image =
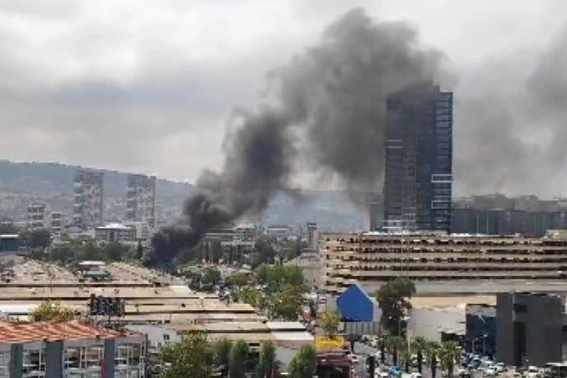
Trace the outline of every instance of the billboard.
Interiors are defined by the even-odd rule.
[[[345,347],[345,339],[340,336],[336,336],[332,337],[317,337],[315,341],[315,346],[318,351],[322,351],[343,350]]]

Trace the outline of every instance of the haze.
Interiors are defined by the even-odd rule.
[[[251,106],[258,101],[267,85],[267,73],[284,65],[318,40],[324,27],[353,7],[361,6],[375,19],[407,22],[418,31],[421,44],[444,51],[448,72],[443,88],[455,91],[455,167],[457,194],[504,192],[512,195],[533,193],[548,197],[560,194],[567,181],[564,168],[565,160],[567,92],[567,50],[563,38],[567,21],[567,2],[559,0],[523,1],[325,1],[151,1],[41,1],[0,1],[0,157],[15,160],[52,161],[148,173],[179,180],[195,180],[202,168],[220,168],[224,159],[221,149],[226,121],[236,106]],[[312,183],[305,178],[301,183],[309,187]]]

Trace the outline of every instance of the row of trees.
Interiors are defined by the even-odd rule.
[[[406,372],[409,372],[413,356],[416,358],[418,371],[422,374],[424,365],[426,365],[430,368],[431,376],[435,377],[438,367],[439,367],[451,377],[455,367],[459,363],[461,356],[461,347],[456,341],[449,341],[440,343],[432,341],[428,341],[421,337],[417,337],[410,340],[400,336],[387,336],[380,339],[379,346],[381,353],[381,363],[385,363],[386,355],[390,355],[393,365],[403,367]]]
[[[229,245],[223,246],[219,240],[210,241],[205,239],[192,248],[186,248],[182,249],[176,258],[177,265],[185,265],[197,261],[207,261],[217,264],[221,259],[229,263],[247,264],[255,268],[263,264],[273,264],[277,262],[282,258],[288,260],[297,257],[305,246],[300,240],[294,241],[279,241],[268,237],[262,236],[257,239],[252,247],[248,248],[241,246],[235,246]]]
[[[41,249],[37,248],[32,250],[32,258],[49,262],[66,264],[72,267],[76,264],[84,260],[100,260],[108,262],[123,261],[140,261],[144,253],[143,245],[131,246],[116,242],[106,243],[98,243],[94,241],[85,241],[83,242],[69,242],[50,247],[49,249]]]
[[[279,377],[281,372],[281,363],[277,360],[275,344],[268,342],[262,344],[259,358],[252,358],[248,343],[242,340],[233,342],[227,339],[222,339],[216,342],[210,342],[205,332],[197,331],[192,331],[176,342],[167,344],[162,351],[162,361],[166,367],[163,376],[165,378],[184,378],[188,376],[201,377],[212,377],[215,372],[222,377],[245,378],[249,372],[254,372],[258,378],[270,378]],[[292,378],[311,378],[315,374],[316,366],[316,350],[311,346],[305,346],[299,351],[290,364],[288,376]]]

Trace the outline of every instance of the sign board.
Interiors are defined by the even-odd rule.
[[[345,338],[338,336],[333,337],[317,337],[315,341],[316,350],[320,351],[343,350],[345,346]]]
[[[345,322],[345,335],[358,335],[360,336],[365,335],[380,335],[380,331],[381,327],[379,322]]]

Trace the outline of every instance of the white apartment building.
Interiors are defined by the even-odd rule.
[[[61,212],[51,212],[49,219],[50,219],[49,229],[50,229],[52,235],[56,236],[60,236],[64,230],[66,225],[66,218],[65,213]]]
[[[156,177],[137,174],[129,174],[127,180],[127,209],[126,220],[134,222],[146,222],[151,228],[155,227],[156,189]]]
[[[101,225],[103,221],[103,189],[104,173],[86,170],[79,170],[76,175],[74,185],[74,203],[72,224],[81,227],[92,227]]]
[[[26,213],[26,221],[29,228],[33,230],[42,229],[47,228],[47,213],[45,204],[35,203],[28,205]]]
[[[95,239],[99,241],[127,243],[136,241],[136,228],[131,226],[127,226],[123,224],[116,223],[112,223],[104,226],[100,226],[95,228]]]

